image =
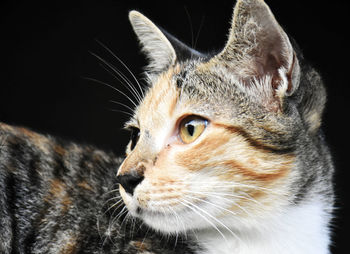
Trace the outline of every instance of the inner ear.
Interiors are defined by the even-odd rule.
[[[159,73],[174,65],[176,61],[176,55],[175,51],[173,47],[162,31],[150,20],[146,17],[140,13],[136,11],[131,11],[129,14],[129,19],[134,30],[142,46],[142,50],[146,55],[149,61],[149,65],[147,66],[147,70],[152,73]]]
[[[278,23],[268,6],[261,0],[238,0],[234,10],[231,29],[228,40],[223,50],[212,60],[219,64],[224,65],[230,73],[234,74],[241,83],[249,88],[251,94],[255,94],[254,96],[262,95],[261,102],[265,105],[281,103],[281,98],[292,94],[297,88],[299,84],[299,66],[292,46],[287,35]],[[281,106],[273,106],[274,110]],[[254,87],[255,91],[251,91]]]
[[[142,51],[146,54],[150,64],[146,68],[149,74],[158,74],[166,70],[170,67],[175,65],[178,62],[184,61],[188,59],[199,58],[204,58],[204,55],[188,46],[164,30],[158,27],[149,19],[137,11],[131,11],[129,14],[129,18],[132,26],[139,40],[142,47]]]
[[[228,41],[224,49],[220,54],[221,59],[243,68],[247,75],[258,76],[262,76],[270,73],[274,73],[277,69],[282,68],[289,69],[291,65],[294,51],[288,37],[278,23],[267,5],[262,0],[253,0],[249,1],[239,0],[236,5],[234,12],[233,19]]]

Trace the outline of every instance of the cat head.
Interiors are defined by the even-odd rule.
[[[194,50],[159,28],[139,12],[131,11],[129,17],[133,28],[149,60],[147,71],[150,77],[150,87],[126,127],[132,131],[132,136],[126,152],[127,156],[118,172],[120,192],[127,207],[132,215],[140,218],[148,225],[163,232],[181,232],[206,228],[223,228],[228,231],[232,225],[251,225],[269,217],[292,202],[294,197],[293,186],[302,173],[298,161],[298,141],[316,134],[320,124],[324,101],[324,90],[317,74],[311,71],[306,75],[302,74],[303,67],[288,37],[276,20],[269,8],[262,0],[239,0],[234,9],[232,24],[226,45],[221,52],[211,57]]]

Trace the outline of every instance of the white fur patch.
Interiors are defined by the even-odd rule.
[[[200,254],[285,254],[329,254],[328,246],[329,244],[329,231],[327,226],[330,216],[324,212],[324,205],[316,201],[296,206],[292,206],[271,218],[261,222],[261,225],[254,228],[248,228],[235,231],[238,237],[235,237],[229,234],[225,234],[226,240],[213,230],[210,230],[198,233],[196,237],[198,238],[205,250],[197,253]]]

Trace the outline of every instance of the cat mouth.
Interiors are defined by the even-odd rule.
[[[139,217],[141,218],[147,216],[153,217],[157,216],[155,217],[160,217],[164,216],[162,217],[169,216],[166,213],[157,211],[151,211],[146,209],[139,206],[138,206],[135,211],[138,218]]]
[[[139,205],[135,206],[132,214],[140,219],[146,224],[152,228],[160,231],[166,233],[176,233],[187,232],[188,230],[205,228],[209,227],[208,220],[213,220],[214,214],[209,214],[206,210],[205,204],[200,202],[196,202],[195,205],[192,202],[192,207],[183,206],[179,207],[165,207],[157,209],[144,208]],[[197,207],[194,211],[193,207]]]
[[[144,217],[148,216],[151,217],[167,217],[171,215],[171,213],[169,212],[163,211],[151,210],[146,208],[140,207],[142,206],[137,206],[135,210],[136,216],[141,218]],[[180,211],[183,212],[185,211]]]
[[[195,196],[191,198],[186,198],[174,200],[175,201],[172,206],[168,205],[160,205],[153,202],[145,203],[146,207],[143,204],[139,199],[126,193],[122,193],[124,201],[131,215],[141,220],[153,229],[166,233],[177,233],[186,232],[189,230],[198,230],[210,227],[216,227],[215,224],[222,224],[218,218],[218,216],[223,216],[223,210],[229,211],[225,208],[221,207],[226,205],[218,203],[207,197],[200,197]]]
[[[186,218],[186,214],[191,211],[183,211],[175,213],[170,212],[152,210],[144,208],[138,206],[135,211],[136,215],[135,216],[142,220],[146,224],[155,230],[160,231],[166,233],[173,233],[177,232],[178,233],[187,231],[191,226],[187,223],[180,221]]]

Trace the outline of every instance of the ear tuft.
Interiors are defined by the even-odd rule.
[[[145,53],[149,60],[149,65],[147,66],[147,70],[154,73],[158,73],[163,71],[176,63],[176,54],[174,48],[166,37],[156,25],[142,14],[134,10],[129,12],[129,19],[134,30],[142,46],[142,49]]]

